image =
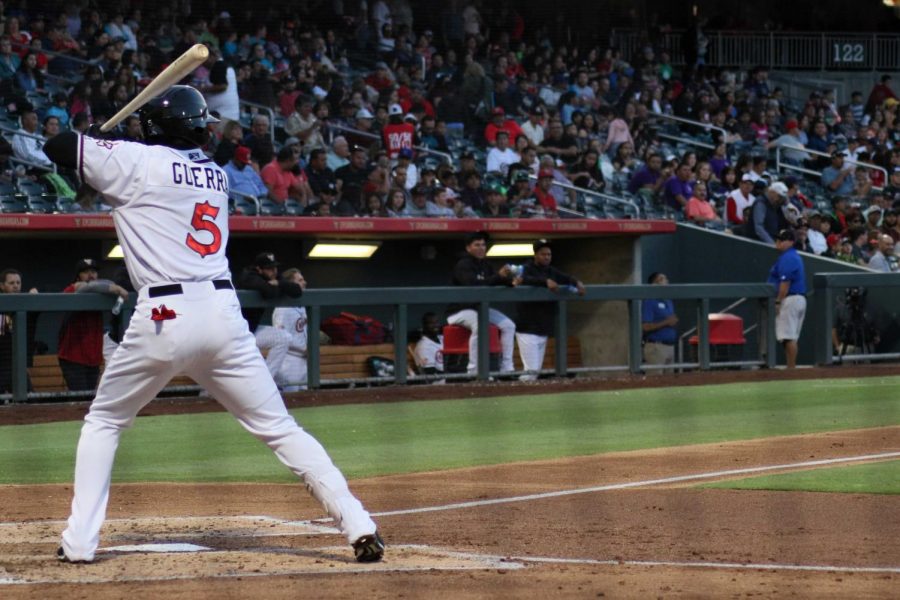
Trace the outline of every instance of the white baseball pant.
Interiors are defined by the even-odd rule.
[[[294,392],[307,389],[307,361],[306,357],[291,351],[286,355],[276,380],[281,388],[285,392]]]
[[[261,350],[268,350],[265,360],[269,372],[273,379],[277,377],[290,347],[291,337],[290,333],[269,325],[258,325],[254,335],[257,347]]]
[[[302,479],[315,498],[320,501],[350,543],[377,530],[375,524],[361,504],[351,493],[345,479],[318,441],[302,429],[288,413],[244,319],[235,293],[230,289],[216,290],[210,282],[181,283],[183,294],[148,299],[148,285],[141,289],[136,310],[122,342],[102,375],[96,396],[85,419],[77,449],[72,512],[61,538],[65,554],[71,560],[92,560],[99,543],[99,534],[107,508],[112,467],[121,431],[132,425],[139,410],[153,399],[172,377],[184,373],[199,383],[237,419],[244,428],[271,448],[282,463]],[[151,309],[163,303],[178,315],[174,320],[151,321]]]
[[[500,329],[501,353],[501,359],[500,372],[510,372],[514,370],[513,359],[515,332],[515,323],[498,310],[489,309],[489,317],[490,323],[495,325]],[[477,372],[478,313],[475,309],[464,309],[448,316],[447,320],[448,324],[464,327],[470,330],[468,373],[473,374]]]
[[[536,380],[539,373],[542,368],[544,360],[548,339],[549,337],[535,334],[516,332],[515,336],[523,366],[526,373],[521,376],[519,380],[526,381],[531,381]]]

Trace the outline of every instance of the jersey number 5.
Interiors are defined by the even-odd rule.
[[[192,250],[198,253],[202,257],[215,253],[220,249],[222,240],[221,232],[214,220],[218,214],[220,209],[211,205],[207,202],[196,204],[191,222],[192,227],[197,231],[208,231],[212,236],[212,243],[201,243],[190,233],[187,234],[186,241],[186,245]]]

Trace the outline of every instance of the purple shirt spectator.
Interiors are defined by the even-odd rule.
[[[632,177],[627,188],[630,193],[635,194],[645,185],[655,185],[661,174],[659,171],[652,170],[646,165],[638,170]]]
[[[675,197],[679,195],[683,196],[685,200],[689,200],[693,194],[693,185],[691,181],[685,181],[681,179],[675,174],[666,181],[664,188],[664,200],[667,205],[679,211],[684,208]]]
[[[709,161],[710,166],[715,176],[720,179],[722,170],[726,167],[730,165],[730,161],[726,158],[711,158]]]

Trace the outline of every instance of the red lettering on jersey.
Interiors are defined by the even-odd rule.
[[[194,229],[198,231],[206,231],[211,233],[213,238],[211,243],[207,244],[201,243],[190,233],[187,234],[186,245],[191,249],[199,254],[203,257],[218,252],[221,246],[222,238],[220,230],[214,221],[220,209],[211,205],[207,202],[196,204],[191,222]]]

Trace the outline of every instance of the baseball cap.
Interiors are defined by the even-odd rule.
[[[506,193],[506,190],[502,184],[498,183],[494,183],[486,186],[487,191],[488,195],[494,193],[502,195]]]
[[[785,124],[785,130],[790,131],[788,130],[797,129],[799,125],[798,124],[797,120],[793,119],[789,119]]]
[[[822,218],[822,213],[817,210],[809,210],[806,215],[806,218],[809,219],[818,218]]]
[[[389,70],[389,68],[387,64],[383,61],[379,61],[375,63],[375,67],[376,71],[378,69]]]
[[[325,194],[336,195],[337,193],[336,184],[333,182],[329,182],[321,189],[320,194]]]
[[[249,164],[250,160],[251,151],[249,147],[243,146],[238,146],[235,150],[234,159],[239,163],[244,165]]]
[[[466,151],[461,154],[460,158],[463,159],[470,159],[474,160],[476,158],[475,157],[474,153],[470,151]]]
[[[795,241],[795,236],[793,231],[789,229],[782,229],[776,234],[775,239],[777,241],[791,241],[791,242]]]
[[[411,149],[409,148],[401,148],[398,154],[399,157],[402,158],[410,159],[413,157],[413,153]]]
[[[515,171],[514,177],[514,181],[527,181],[529,178],[529,171],[524,169],[520,169]],[[552,177],[552,172],[551,175]]]
[[[391,104],[389,108],[388,112],[390,116],[401,115],[403,114],[403,110],[401,106],[398,104]]]
[[[417,117],[413,114],[411,113],[407,113],[404,118],[404,121],[411,121],[409,120],[416,122],[418,121]]]
[[[366,108],[362,108],[357,111],[355,115],[356,119],[373,119],[374,115]]]
[[[833,152],[832,151],[831,158],[845,157],[846,153],[842,151],[838,150]]]
[[[826,236],[826,240],[828,247],[833,246],[841,242],[841,238],[838,233],[833,233]]]
[[[769,186],[769,189],[773,191],[780,196],[786,197],[788,193],[788,187],[783,183],[779,182],[775,182]]]
[[[411,191],[411,194],[415,196],[419,196],[426,195],[427,191],[425,187],[420,185],[416,185]]]
[[[497,106],[493,108],[491,112],[492,116],[494,116],[501,115],[499,116],[505,115],[505,111],[501,106]]]
[[[254,262],[255,266],[261,268],[266,268],[277,267],[279,263],[277,262],[273,253],[268,252],[264,252],[257,255]]]
[[[798,178],[794,176],[786,176],[783,181],[786,186],[791,187],[795,185],[799,182]]]
[[[76,274],[80,273],[87,270],[97,270],[97,262],[95,259],[87,258],[83,258],[76,263]]]
[[[552,247],[549,241],[545,239],[540,239],[533,243],[533,250],[535,253],[543,248],[548,247]]]
[[[754,181],[752,177],[748,174],[744,174],[741,179],[742,182],[750,182],[752,183]]]
[[[295,137],[291,136],[293,137],[289,137],[284,141],[283,146],[285,146],[300,145],[301,143],[299,139]]]
[[[541,169],[538,174],[538,178],[540,179],[547,178],[553,178],[554,176],[553,171],[549,169]]]

